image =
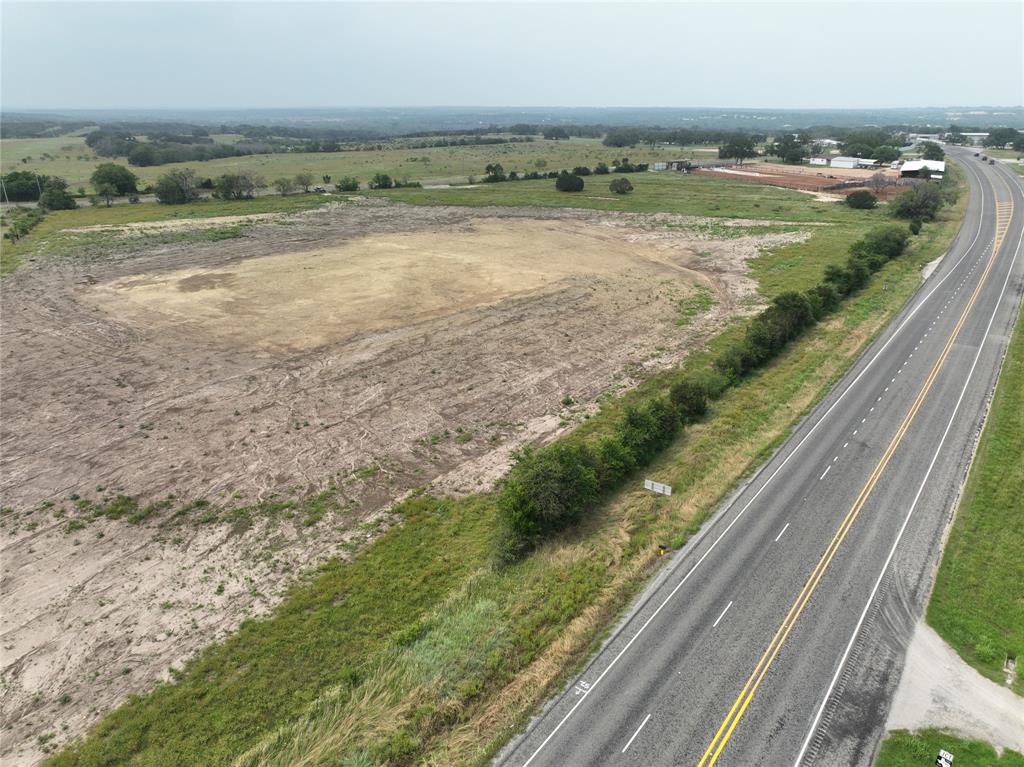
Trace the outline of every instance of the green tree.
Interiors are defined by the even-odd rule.
[[[198,183],[195,173],[190,169],[182,169],[168,172],[160,177],[153,188],[158,201],[163,204],[182,204],[194,201],[199,198]]]
[[[943,203],[943,199],[940,190],[933,184],[923,184],[897,195],[890,204],[890,210],[896,217],[914,220],[933,221]]]
[[[4,196],[4,201],[21,202],[34,201],[38,200],[44,183],[48,180],[48,176],[40,176],[30,171],[14,171],[2,177]]]
[[[922,146],[923,150],[922,157],[926,160],[940,161],[944,159],[945,154],[942,148],[937,144],[933,142],[923,142]]]
[[[583,190],[584,186],[584,181],[581,177],[571,174],[566,171],[562,171],[557,177],[555,186],[558,191],[567,192],[578,192]]]
[[[231,200],[252,198],[258,189],[265,186],[265,181],[262,177],[247,171],[223,175],[214,181],[214,196],[220,199]]]
[[[626,194],[633,191],[634,187],[627,178],[623,177],[613,179],[609,185],[609,190],[617,194]]]
[[[881,145],[874,148],[873,153],[873,159],[876,159],[884,163],[890,163],[899,159],[900,155],[899,150],[892,146],[886,145]]]
[[[103,182],[96,186],[96,194],[105,201],[107,207],[111,207],[113,198],[118,195],[118,191],[114,184],[107,182]]]
[[[596,500],[599,489],[594,457],[588,447],[556,442],[546,447],[538,449],[526,448],[516,456],[516,461],[504,482],[498,501],[499,510],[505,533],[502,555],[507,560],[514,560],[534,546],[545,536],[562,529],[579,520],[586,509]]]
[[[38,201],[39,208],[49,211],[56,210],[74,209],[78,207],[77,202],[67,191],[67,182],[60,178],[50,177],[42,186],[42,191]]]
[[[550,127],[543,129],[543,138],[551,140],[569,140],[570,136],[567,130],[562,127]]]
[[[90,181],[94,189],[102,196],[99,190],[101,185],[108,184],[113,186],[116,195],[126,195],[137,192],[137,176],[126,167],[113,163],[105,163],[98,166],[91,176]]]
[[[855,209],[872,209],[876,207],[878,203],[877,197],[865,190],[858,190],[846,195],[845,201],[848,206]]]
[[[314,177],[312,173],[308,172],[301,172],[295,175],[295,183],[298,187],[302,187],[304,193],[308,193],[310,188],[314,182]]]
[[[293,178],[285,177],[279,177],[272,182],[272,185],[281,196],[285,196],[291,193],[295,190],[295,183]]]
[[[393,187],[393,181],[389,175],[382,173],[378,173],[374,175],[369,184],[370,189],[389,189]]]
[[[738,133],[732,135],[723,145],[719,147],[719,158],[724,159],[735,159],[741,165],[743,160],[757,156],[754,137],[746,134]]]

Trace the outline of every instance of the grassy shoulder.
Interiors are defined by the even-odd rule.
[[[868,287],[851,297],[840,311],[810,331],[770,365],[715,402],[709,416],[680,435],[645,472],[677,487],[673,497],[656,497],[630,487],[604,498],[580,527],[552,539],[522,561],[502,569],[493,566],[497,513],[494,495],[442,500],[422,494],[398,508],[404,519],[349,564],[329,563],[295,586],[268,619],[245,622],[237,634],[199,654],[175,679],[109,713],[82,741],[50,759],[50,765],[235,763],[239,765],[330,764],[481,764],[596,646],[606,629],[648,578],[657,562],[655,543],[683,544],[736,483],[763,460],[920,284],[920,266],[942,252],[959,225],[963,202],[915,239],[908,255],[887,264]],[[844,259],[850,240],[833,232],[861,232],[881,220],[881,212],[847,212],[835,206],[819,215],[837,218],[797,251],[786,245],[762,256],[767,292],[808,287],[818,280],[825,265]],[[577,430],[581,437],[617,419],[623,407],[665,390],[684,373],[706,368],[720,349],[744,329],[737,324],[687,360],[684,369],[655,376],[621,397],[608,397],[597,414]],[[711,205],[698,194],[721,195],[718,205],[753,211],[757,197],[738,202],[704,179],[674,177],[662,204],[694,211]],[[780,208],[775,217],[799,216],[801,205],[820,205],[794,193],[763,190]],[[512,193],[532,182],[498,185]],[[755,194],[756,187],[737,184],[740,195]],[[647,206],[638,189],[629,204]],[[488,188],[468,191],[485,197],[496,194]]]
[[[1001,684],[1005,682],[1003,667],[1008,656],[1024,661],[1024,519],[1021,502],[1024,490],[1024,326],[1019,320],[1011,339],[990,410],[941,563],[925,619],[971,665],[988,678]],[[1024,675],[1018,675],[1012,689],[1024,696]]]
[[[934,764],[940,750],[948,751],[954,755],[954,765],[966,767],[1024,767],[1024,755],[1010,750],[1004,750],[1000,756],[991,745],[982,742],[969,740],[938,730],[925,730],[917,732],[895,731],[884,741],[874,767],[920,767]]]

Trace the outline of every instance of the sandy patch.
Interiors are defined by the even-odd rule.
[[[505,219],[474,219],[464,231],[374,234],[337,247],[286,253],[243,260],[225,268],[195,268],[155,274],[133,275],[98,287],[89,299],[111,316],[153,328],[190,326],[203,335],[249,348],[288,351],[304,350],[371,332],[386,331],[496,303],[514,296],[547,293],[560,289],[562,281],[570,277],[587,280],[645,275],[652,279],[691,279],[698,276],[684,265],[694,254],[681,250],[674,255],[653,242],[625,239],[609,229],[578,221],[517,221]]]
[[[887,730],[938,728],[953,732],[963,737],[987,742],[999,748],[1009,748],[1020,752],[1024,751],[1024,698],[982,676],[962,660],[931,627],[919,620],[907,651],[905,666],[886,723]]]

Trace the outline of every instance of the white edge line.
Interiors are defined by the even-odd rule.
[[[720,622],[725,615],[734,603],[731,599],[730,601],[716,620],[713,625],[713,628],[717,627]]]
[[[641,723],[637,729],[621,751],[621,753],[625,753],[630,746],[650,719],[652,715],[648,714]]]
[[[848,658],[893,557],[918,503],[964,398],[1000,307],[1024,239],[1023,229],[1014,255],[982,340],[953,411],[904,521],[893,544],[846,647],[827,690],[820,704],[794,763],[794,767],[799,767],[804,757],[823,714],[825,708]]]
[[[830,465],[826,467],[825,471],[820,475],[819,480],[819,481],[823,480],[832,467],[832,463]]]
[[[788,521],[774,540],[774,542],[778,542],[782,536],[786,531],[790,524]]]
[[[984,187],[981,187],[982,206],[977,233],[963,255],[916,305],[854,379],[796,445],[791,449],[789,454],[771,474],[715,540],[619,652],[522,765],[528,767],[547,744],[575,712],[651,623],[742,516],[784,467],[866,373],[903,329],[938,289],[956,270],[967,257],[977,242],[984,225],[985,200]]]

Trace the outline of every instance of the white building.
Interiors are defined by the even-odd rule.
[[[988,138],[989,134],[988,132],[970,132],[959,134],[965,139],[969,145],[975,146],[979,146],[983,144],[984,140]]]
[[[819,166],[828,166],[828,159],[825,157],[819,157],[811,157],[809,161],[810,165]]]
[[[917,177],[922,169],[927,168],[930,173],[930,177],[934,179],[940,179],[944,176],[945,170],[945,161],[923,160],[912,160],[906,162],[901,166],[900,171],[901,177]]]
[[[836,168],[851,169],[855,169],[859,167],[860,159],[855,157],[838,156],[831,159],[830,166]]]

